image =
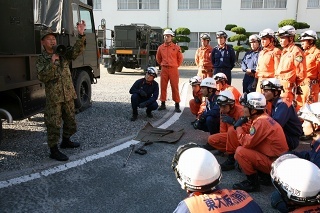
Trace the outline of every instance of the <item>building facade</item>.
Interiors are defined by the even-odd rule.
[[[93,0],[96,29],[100,28],[100,20],[105,18],[107,31],[106,30],[107,44],[111,36],[110,31],[115,25],[137,23],[144,23],[153,26],[158,26],[162,28],[170,28],[175,29],[181,27],[189,28],[191,32],[190,37],[189,49],[184,54],[184,59],[193,61],[196,49],[200,46],[199,35],[204,32],[210,33],[212,38],[211,45],[215,47],[216,43],[214,36],[216,32],[224,29],[227,24],[234,24],[238,26],[243,27],[249,32],[256,33],[266,28],[270,28],[277,32],[279,22],[285,19],[293,19],[299,22],[305,22],[309,24],[311,29],[320,32],[320,0],[169,0]],[[231,31],[225,31],[230,36],[234,35]],[[300,30],[299,33],[304,30]]]

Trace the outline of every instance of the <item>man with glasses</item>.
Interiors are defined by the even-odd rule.
[[[201,47],[198,48],[195,55],[195,62],[198,68],[198,73],[197,75],[203,79],[207,77],[211,77],[213,76],[213,72],[211,58],[212,47],[209,44],[211,40],[210,35],[207,33],[203,33],[200,35],[201,43]]]
[[[213,65],[214,73],[215,74],[219,73],[220,72],[224,73],[227,77],[228,81],[228,84],[231,85],[232,79],[231,70],[234,68],[236,60],[235,56],[235,52],[232,46],[226,44],[227,38],[227,34],[223,31],[219,31],[216,33],[216,37],[218,45],[217,46],[213,48],[211,55],[211,60]]]
[[[302,93],[301,87],[303,84],[306,74],[305,58],[302,51],[299,47],[295,45],[294,39],[295,37],[296,31],[294,27],[290,25],[282,26],[278,31],[276,35],[280,37],[280,44],[283,48],[281,55],[279,66],[275,72],[275,77],[280,80],[284,90],[284,93],[282,93],[282,97],[286,98],[290,102],[294,101],[296,109],[297,111],[304,104],[303,100],[297,100],[297,95],[301,95]]]
[[[276,42],[277,44],[277,39],[275,38],[275,34],[273,30],[269,28],[262,30],[259,34],[259,36],[261,40],[261,45],[262,49],[259,54],[258,58],[258,62],[255,75],[256,89],[257,92],[262,92],[260,88],[260,84],[262,80],[274,77],[274,73],[277,68],[280,61],[281,51],[279,48],[275,47]]]
[[[282,127],[284,131],[289,150],[294,150],[299,144],[299,137],[303,134],[302,129],[302,124],[291,102],[286,101],[285,99],[280,97],[282,90],[283,92],[283,87],[281,84],[279,79],[273,78],[269,78],[271,79],[263,80],[261,84],[261,88],[266,99],[272,105],[271,109],[270,116],[279,123]]]
[[[149,67],[147,70],[145,77],[138,80],[134,83],[129,92],[131,94],[132,94],[131,98],[132,114],[131,121],[133,121],[137,120],[138,114],[138,107],[141,108],[146,108],[146,111],[147,117],[152,118],[153,116],[151,112],[159,107],[158,106],[157,101],[159,94],[159,87],[158,83],[153,79],[157,77],[158,70],[154,67]]]
[[[243,78],[243,84],[242,82],[243,89],[243,93],[248,93],[256,91],[257,81],[253,81],[255,80],[256,67],[257,67],[259,53],[261,49],[260,46],[261,41],[260,37],[256,34],[254,34],[249,37],[249,42],[251,47],[251,51],[248,51],[244,56],[242,60],[241,67],[242,70],[245,74]]]

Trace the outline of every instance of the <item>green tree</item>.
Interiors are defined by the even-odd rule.
[[[175,30],[175,36],[173,40],[174,43],[178,43],[178,44],[180,47],[183,54],[187,49],[188,51],[188,45],[190,41],[190,38],[187,36],[190,35],[190,30],[188,28],[182,27],[180,27]]]
[[[236,33],[236,35],[234,35],[228,38],[228,41],[231,42],[236,42],[236,46],[233,46],[234,49],[236,53],[236,61],[238,61],[240,52],[243,52],[248,50],[249,49],[242,45],[246,45],[246,42],[250,35],[251,34],[246,32],[245,28],[237,26],[238,25],[232,24],[227,24],[225,28],[225,30],[230,31],[234,33]]]
[[[297,22],[296,20],[292,19],[286,19],[284,20],[283,20],[278,23],[278,27],[280,28],[284,26],[289,25],[293,26],[296,30],[301,29],[305,29],[310,28],[310,25],[304,22]],[[299,38],[299,34],[296,34],[295,39],[295,41],[299,41],[298,38]]]

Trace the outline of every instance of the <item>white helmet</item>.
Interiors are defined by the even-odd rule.
[[[219,31],[217,32],[216,33],[216,38],[223,37],[227,39],[228,35],[223,31]]]
[[[202,78],[198,76],[195,76],[189,79],[189,83],[191,86],[194,85],[200,85],[202,80]]]
[[[260,35],[254,34],[252,35],[250,35],[249,38],[249,42],[251,43],[256,41],[260,42],[261,40],[259,36]]]
[[[147,70],[146,74],[147,72],[148,74],[153,76],[155,79],[157,77],[158,71],[156,67],[148,67]]]
[[[279,157],[284,159],[277,160],[272,163],[271,178],[274,185],[276,189],[280,192],[282,196],[286,201],[290,200],[297,204],[308,205],[312,205],[320,202],[320,170],[315,164],[310,161],[300,158],[292,156],[290,153],[288,157],[286,153],[286,155]]]
[[[309,104],[305,104],[298,112],[298,117],[304,120],[310,121],[311,122],[320,126],[320,102],[316,102],[316,103]]]
[[[295,36],[296,32],[295,28],[294,27],[290,25],[285,25],[287,26],[284,26],[278,29],[277,36],[281,37],[290,36]]]
[[[163,34],[164,35],[169,35],[174,36],[174,32],[172,30],[168,29],[166,29]]]
[[[262,38],[266,37],[270,38],[274,38],[275,34],[273,30],[269,28],[265,29],[261,31],[260,30],[259,37]]]
[[[200,85],[201,87],[204,86],[202,87],[216,88],[216,82],[213,78],[209,77],[204,79],[203,79]]]
[[[219,95],[218,95],[216,100],[218,105],[220,106],[223,105],[231,105],[235,104],[235,98],[233,94],[230,90],[223,90],[225,91],[221,91]]]
[[[208,40],[211,41],[211,38],[209,34],[207,33],[202,33],[200,36],[200,38],[204,40]]]
[[[308,30],[302,33],[301,34],[299,38],[300,41],[311,39],[309,40],[316,40],[318,39],[317,34],[315,31],[311,30]]]
[[[264,95],[258,92],[252,92],[248,94],[244,92],[240,98],[240,104],[251,109],[261,110],[265,109],[266,105],[266,100]]]
[[[213,154],[205,149],[200,147],[194,143],[190,143],[179,147],[172,161],[172,169],[174,170],[177,180],[180,184],[182,189],[192,191],[204,192],[212,190],[219,184],[222,177],[220,165]]]
[[[280,80],[276,78],[270,78],[268,79],[262,80],[260,85],[260,89],[262,89],[277,90],[281,91],[282,90],[283,92],[283,86],[281,84]]]
[[[220,72],[220,73],[215,74],[213,77],[214,80],[217,81],[223,81],[221,80],[227,81],[228,80],[226,75],[225,74]]]

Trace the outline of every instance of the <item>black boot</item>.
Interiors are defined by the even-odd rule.
[[[147,117],[149,118],[153,118],[153,116],[151,110],[146,110]]]
[[[133,121],[137,120],[138,114],[138,110],[136,109],[134,110],[133,111],[132,116],[130,120]]]
[[[272,185],[271,177],[270,174],[268,174],[258,171],[259,181],[260,184],[265,186],[269,186]]]
[[[201,145],[201,148],[203,148],[209,151],[215,150],[215,148],[208,143],[204,144],[206,145]]]
[[[179,103],[175,103],[175,112],[180,113],[181,113],[181,112],[180,108]]]
[[[160,107],[159,106],[158,110],[165,110],[166,108],[165,101],[162,101]]]
[[[227,171],[235,169],[235,163],[234,154],[229,154],[227,160],[221,164],[221,170],[223,171]]]
[[[69,158],[64,154],[60,152],[56,144],[55,146],[50,148],[50,155],[49,157],[56,160],[61,161],[67,161]]]
[[[241,182],[233,185],[233,189],[238,190],[243,190],[247,192],[255,192],[260,191],[260,185],[258,175],[256,172],[255,174],[249,175],[247,175],[247,180]]]
[[[67,148],[76,148],[80,146],[80,145],[79,143],[70,141],[70,138],[63,137],[62,141],[60,145],[60,148],[64,149]]]

